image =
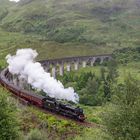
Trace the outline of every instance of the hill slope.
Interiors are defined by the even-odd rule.
[[[91,53],[105,53],[112,52],[112,50],[124,47],[134,47],[139,45],[139,39],[140,33],[138,32],[140,29],[140,0],[85,0],[50,0],[22,0],[18,3],[14,3],[2,0],[0,0],[0,3],[4,3],[7,2],[6,6],[7,6],[5,14],[0,19],[2,31],[12,32],[16,32],[25,36],[27,35],[36,37],[35,40],[40,39],[39,47],[46,42],[51,43],[55,50],[59,48],[58,47],[63,49],[63,53],[56,53],[55,56],[59,57],[71,55],[85,55]],[[71,47],[70,52],[65,51],[69,47],[65,47],[67,46]],[[77,45],[78,50],[77,53],[73,53]],[[81,48],[85,49],[82,53]],[[25,42],[24,46],[27,46],[27,44]],[[49,50],[51,54],[51,46]],[[89,49],[88,52],[86,49]],[[32,39],[30,43],[31,45]]]

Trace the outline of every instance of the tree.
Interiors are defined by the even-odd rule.
[[[3,91],[4,92],[0,87],[0,140],[16,140],[18,137],[18,125],[16,120],[15,111],[15,107],[9,100],[8,102],[8,98],[10,97],[6,96],[6,92],[4,95]]]
[[[139,86],[140,81],[138,81],[133,78],[129,75],[126,79],[124,84],[119,85],[112,91],[114,91],[112,99],[110,103],[107,107],[105,112],[103,114],[103,120],[107,129],[109,134],[111,134],[114,138],[114,140],[140,140],[140,98],[140,84]]]
[[[104,89],[104,97],[109,101],[111,97],[111,87],[112,85],[110,81],[105,80],[104,83],[104,87],[103,85]]]
[[[114,60],[113,60],[109,62],[108,65],[108,72],[106,76],[107,77],[103,76],[101,77],[105,77],[103,78],[104,84],[104,97],[105,97],[107,101],[109,101],[112,95],[111,96],[112,92],[111,94],[112,87],[115,86],[113,85],[117,83],[116,79],[118,76],[117,66],[117,62]],[[101,73],[101,75],[105,75],[102,71],[103,71],[102,69]]]
[[[81,95],[80,99],[80,103],[87,105],[92,105],[96,106],[97,105],[101,105],[101,104],[103,100],[103,89],[102,85],[98,79],[94,77],[91,79],[90,77],[88,80],[85,88],[82,88],[79,92],[80,96]]]
[[[107,76],[107,80],[114,82],[118,76],[117,68],[117,64],[116,60],[113,60],[109,62],[108,65],[108,71],[109,71]]]
[[[102,66],[100,70],[101,76],[101,80],[105,80],[105,68],[103,67]]]

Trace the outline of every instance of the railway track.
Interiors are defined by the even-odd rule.
[[[27,101],[14,95],[13,93],[11,96],[18,100],[22,105],[25,105],[30,106],[30,105],[36,109],[39,109],[37,110],[41,111],[46,114],[46,113],[54,116],[59,119],[61,119],[71,121],[75,123],[76,123],[76,124],[81,126],[81,125],[85,127],[91,128],[92,127],[97,127],[95,128],[99,127],[99,125],[95,123],[93,123],[86,121],[83,122],[77,121],[68,117],[60,115],[61,114],[57,114],[48,110],[43,109],[34,105],[32,105]]]
[[[46,110],[46,109],[39,107],[41,106],[37,106],[33,104],[32,104],[28,101],[14,94],[16,93],[13,93],[12,95],[12,96],[18,100],[19,100],[20,103],[24,105],[31,105],[37,109],[38,109],[45,113],[50,114],[54,116],[59,119],[62,119],[69,120],[77,124],[77,125],[81,125],[85,127],[99,127],[97,124],[85,121],[84,122],[78,121],[66,116],[63,116],[55,112],[49,111],[51,110]],[[3,71],[0,71],[0,81],[1,85],[5,87],[6,89],[8,86],[9,85],[5,86],[7,83],[5,83],[5,84],[1,82],[1,78],[2,76],[5,77],[5,82],[7,80],[5,76],[4,75]],[[16,91],[18,87],[14,86],[16,88],[14,90]]]

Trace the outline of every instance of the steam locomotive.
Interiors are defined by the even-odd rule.
[[[22,90],[18,87],[12,84],[8,81],[6,77],[8,76],[9,72],[6,68],[5,70],[4,69],[0,74],[0,82],[2,86],[6,88],[15,95],[25,100],[28,104],[32,104],[45,109],[62,115],[65,116],[72,118],[79,121],[84,121],[85,119],[84,112],[83,114],[83,109],[82,109],[79,107],[69,104],[60,102],[60,101],[55,99],[48,96],[37,95],[37,94],[30,92],[26,90]]]

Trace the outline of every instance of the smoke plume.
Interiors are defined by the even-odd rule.
[[[19,2],[21,0],[8,0],[14,2]]]
[[[30,49],[23,49],[17,50],[16,55],[11,56],[10,54],[6,56],[7,62],[9,64],[8,68],[11,73],[14,74],[18,75],[23,78],[27,80],[28,84],[30,84],[33,88],[41,90],[43,90],[48,96],[53,97],[59,99],[64,99],[66,100],[75,102],[75,103],[79,101],[79,97],[78,97],[77,93],[75,93],[73,88],[72,87],[66,88],[64,88],[63,84],[52,77],[51,77],[50,73],[45,72],[45,71],[39,62],[35,62],[35,58],[36,58],[38,54],[36,51],[29,48]]]

